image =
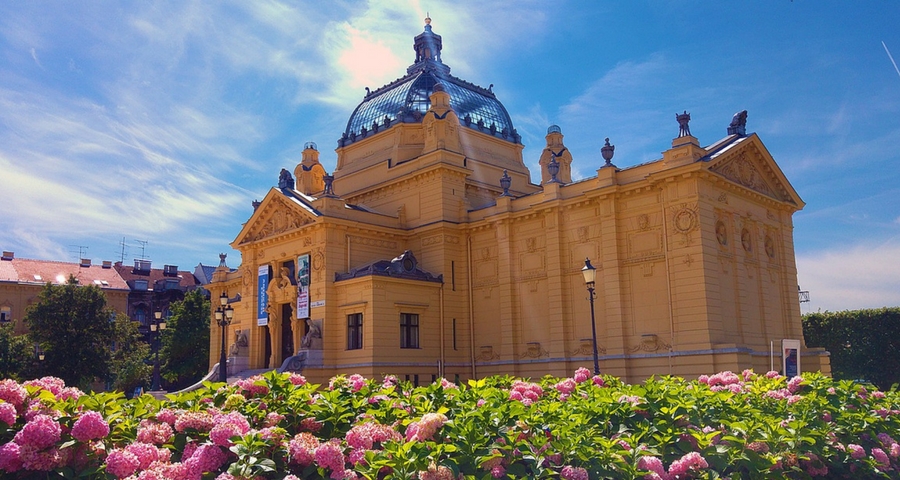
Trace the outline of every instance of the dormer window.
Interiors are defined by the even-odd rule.
[[[134,288],[135,290],[144,291],[148,290],[149,284],[147,280],[135,280],[134,283]]]

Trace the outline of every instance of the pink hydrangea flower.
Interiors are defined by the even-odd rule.
[[[47,415],[39,414],[26,423],[22,429],[16,433],[14,440],[20,447],[30,447],[34,449],[43,449],[51,446],[60,441],[62,431],[59,423],[55,420]]]
[[[168,423],[158,423],[151,420],[144,420],[141,423],[137,431],[137,441],[144,443],[159,445],[162,445],[168,442],[173,436],[173,429]]]
[[[347,443],[351,448],[369,450],[373,449],[376,443],[382,443],[391,440],[399,441],[403,438],[400,433],[389,426],[380,424],[376,422],[368,422],[355,425],[348,432],[345,437]]]
[[[605,382],[603,378],[599,375],[596,375],[592,377],[592,381],[595,386],[601,387],[605,386]]]
[[[251,429],[248,420],[240,412],[234,411],[224,415],[220,415],[214,418],[215,424],[210,431],[210,439],[217,445],[224,447],[229,447],[233,445],[230,439],[235,436],[240,436],[245,434]]]
[[[288,379],[292,385],[299,386],[305,385],[307,382],[306,378],[302,375],[294,373],[291,373]]]
[[[26,386],[33,386],[50,392],[55,396],[60,393],[65,386],[65,382],[61,378],[50,376],[46,376],[39,379],[29,380],[23,383]]]
[[[10,426],[14,425],[16,421],[17,416],[16,407],[11,403],[0,403],[0,420]]]
[[[319,467],[329,469],[333,472],[343,472],[345,466],[346,460],[341,447],[336,438],[331,441],[320,444],[316,449],[314,454],[315,462]]]
[[[797,393],[801,389],[803,379],[799,375],[791,378],[788,382],[787,389],[793,394]]]
[[[100,413],[93,411],[87,411],[80,416],[75,422],[71,431],[71,435],[77,440],[84,442],[103,438],[110,434],[110,429],[109,425],[103,418]]]
[[[846,449],[850,454],[851,458],[858,459],[864,458],[866,455],[865,449],[861,445],[855,444],[847,444]]]
[[[124,449],[115,449],[109,453],[106,459],[106,471],[118,478],[125,478],[135,473],[140,465],[140,461],[135,454]]]
[[[269,391],[269,389],[265,382],[265,378],[260,375],[256,375],[243,379],[239,380],[233,384],[241,389],[243,394],[249,397],[266,395]]]
[[[184,412],[175,420],[174,425],[176,432],[183,432],[189,429],[196,430],[202,432],[209,432],[215,424],[212,415],[207,412],[202,412],[190,411],[188,412]]]
[[[583,468],[579,467],[570,466],[566,465],[561,471],[560,474],[560,478],[567,480],[589,480],[589,476],[587,470]]]
[[[11,379],[0,380],[0,399],[20,409],[24,407],[24,403],[28,395],[27,390],[17,382]]]
[[[573,379],[579,384],[584,382],[591,378],[591,372],[587,368],[581,367],[576,370]]]
[[[501,465],[495,465],[495,466],[491,468],[491,474],[493,478],[500,478],[504,477],[506,472],[505,468]]]
[[[448,420],[445,415],[437,413],[426,413],[418,422],[414,422],[408,425],[406,432],[406,441],[425,441],[430,440],[437,431]]]
[[[312,417],[308,417],[303,419],[302,419],[299,426],[301,431],[317,433],[323,426],[323,424]]]
[[[780,373],[776,371],[773,370],[769,371],[765,374],[765,377],[769,379],[773,379],[781,377]]]
[[[156,415],[156,419],[161,422],[166,423],[173,427],[177,419],[177,415],[175,411],[167,408],[162,408]]]
[[[22,468],[22,462],[20,456],[20,446],[12,441],[0,446],[0,470],[10,473],[15,472]]]
[[[675,476],[684,475],[692,471],[709,468],[709,466],[706,460],[697,452],[689,452],[679,459],[674,461],[670,466],[667,473],[671,476]]]
[[[306,432],[302,432],[298,434],[289,442],[288,449],[291,461],[294,463],[304,467],[312,464],[315,459],[315,451],[320,445],[319,441],[313,434]]]
[[[871,453],[873,459],[878,463],[881,468],[885,469],[890,468],[890,460],[887,454],[880,448],[872,448]]]
[[[567,378],[555,384],[555,387],[559,393],[569,395],[573,392],[576,387],[576,381],[571,378]]]
[[[652,473],[644,476],[644,478],[648,480],[653,479],[668,479],[668,475],[665,470],[663,463],[659,458],[648,455],[644,455],[638,461],[637,468],[641,470],[649,471]]]
[[[227,455],[221,448],[215,445],[208,444],[204,444],[199,446],[187,460],[182,461],[191,471],[200,474],[214,471],[221,467],[227,460]]]

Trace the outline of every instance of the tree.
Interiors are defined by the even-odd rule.
[[[148,385],[153,366],[148,364],[147,360],[150,355],[150,347],[142,338],[136,322],[132,321],[125,315],[118,314],[113,324],[113,348],[111,353],[110,370],[110,379],[113,389],[131,393],[136,386]]]
[[[172,313],[163,335],[161,355],[163,364],[161,368],[163,378],[168,382],[170,390],[179,390],[192,384],[207,374],[209,363],[210,322],[210,301],[203,290],[197,289],[187,293],[182,301],[172,303],[169,308]]]
[[[114,332],[114,312],[108,307],[104,293],[96,285],[80,286],[75,276],[71,276],[64,285],[46,284],[40,293],[36,303],[28,307],[24,319],[29,328],[29,337],[35,342],[39,343],[46,356],[40,367],[42,373],[60,377],[69,385],[87,388],[93,380],[106,378],[110,371],[111,346]]]
[[[0,325],[0,379],[13,378],[11,379],[22,380],[30,377],[31,366],[34,360],[34,349],[32,344],[26,335],[15,335],[13,323],[9,323]]]

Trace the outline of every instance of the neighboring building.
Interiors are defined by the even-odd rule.
[[[27,306],[35,302],[40,292],[47,283],[58,285],[65,284],[70,276],[75,276],[80,285],[96,285],[105,293],[108,305],[118,312],[126,313],[127,308],[129,288],[127,284],[112,266],[111,262],[104,262],[100,265],[94,265],[88,258],[75,263],[15,258],[14,252],[4,251],[0,260],[0,322],[13,322],[17,334],[27,333],[27,326],[23,323]]]
[[[145,334],[149,332],[149,326],[154,317],[154,312],[159,311],[164,319],[171,315],[169,308],[170,303],[184,300],[185,293],[193,289],[202,287],[201,283],[190,271],[179,271],[176,265],[166,265],[162,268],[152,268],[151,261],[147,260],[135,259],[133,267],[116,262],[114,268],[126,282],[130,291],[127,304],[127,315],[133,320],[138,322],[140,331]]]
[[[491,91],[452,76],[441,58],[442,42],[426,18],[425,31],[414,39],[416,58],[405,76],[367,94],[350,118],[337,147],[337,168],[327,176],[314,143],[308,143],[293,174],[282,169],[277,187],[267,193],[231,245],[243,255],[241,267],[231,272],[222,264],[209,285],[214,307],[224,291],[236,313],[227,340],[234,370],[276,367],[302,349],[305,375],[318,383],[337,373],[388,374],[426,382],[437,376],[469,378],[495,374],[532,376],[563,375],[592,364],[591,308],[581,272],[587,257],[597,269],[596,327],[601,370],[635,382],[657,373],[691,376],[723,370],[770,370],[770,345],[802,337],[791,216],[804,205],[756,133],[746,134],[746,111],[734,116],[725,137],[703,148],[689,132],[689,114],[678,115],[679,133],[659,160],[618,169],[612,162],[614,147],[608,143],[600,149],[605,160],[581,160],[565,147],[560,127],[550,126],[540,161],[540,185],[533,184],[522,156],[523,145],[505,108]],[[803,349],[802,370],[830,370],[825,352]],[[571,182],[571,163],[597,166],[596,176]],[[219,360],[221,332],[213,320],[210,350],[211,366]]]

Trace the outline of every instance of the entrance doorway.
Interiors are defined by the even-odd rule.
[[[294,349],[291,321],[292,315],[292,309],[291,305],[286,303],[282,305],[281,314],[281,342],[280,349],[281,353],[280,358],[281,362],[297,353]]]

